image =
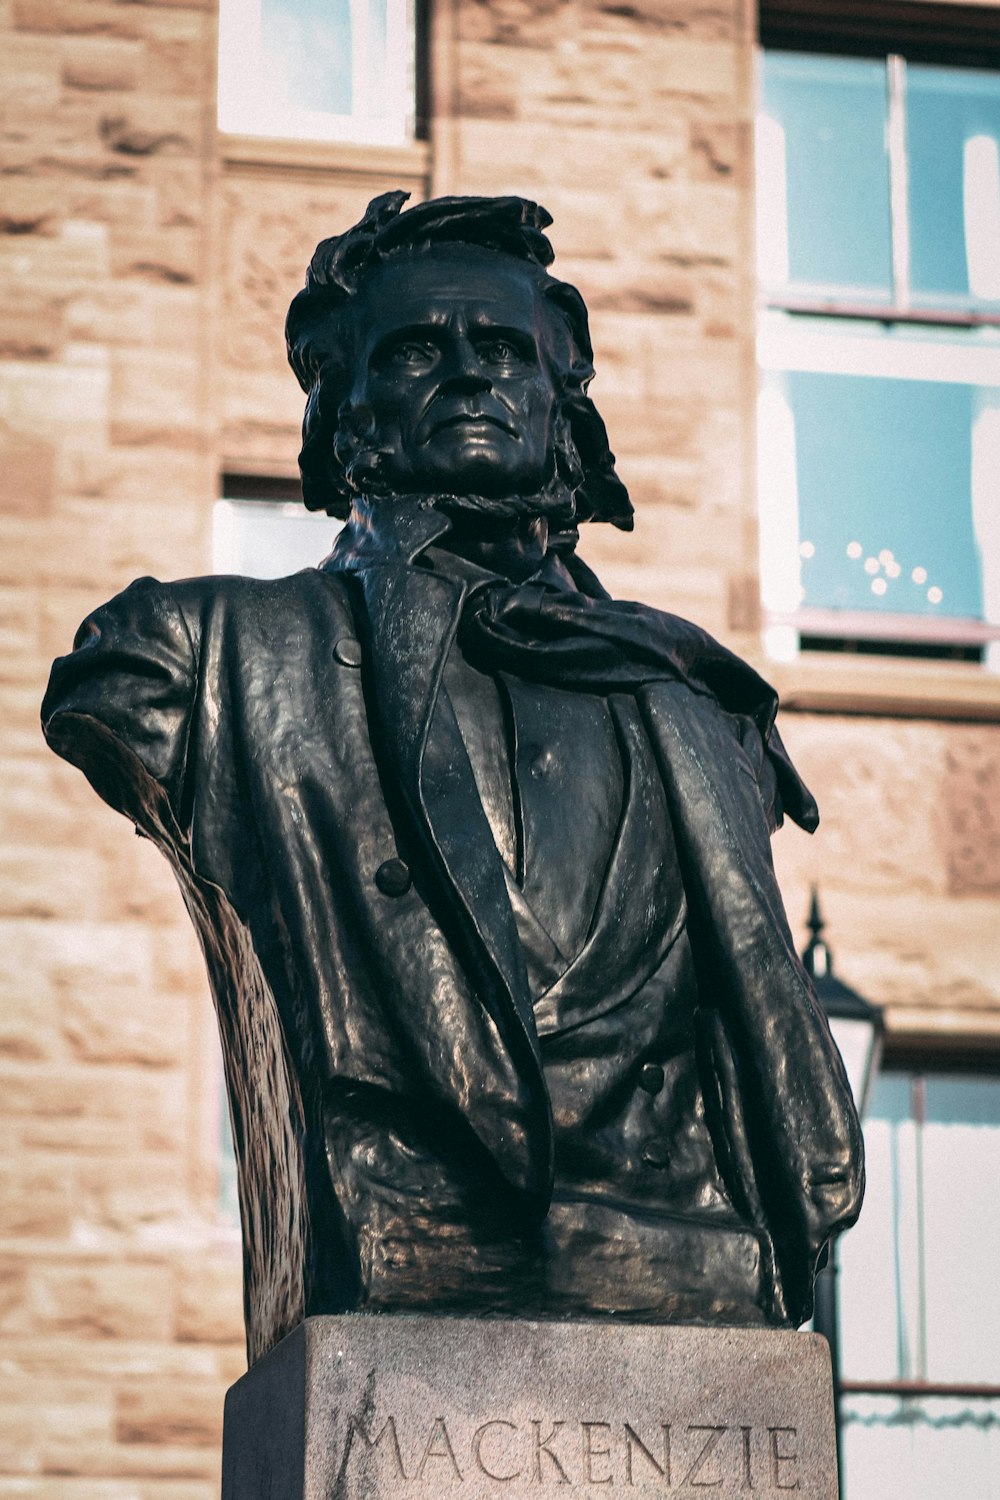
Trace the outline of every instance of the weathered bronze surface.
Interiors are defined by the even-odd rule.
[[[862,1185],[860,1132],[842,1067],[791,941],[770,861],[769,834],[785,815],[812,829],[817,811],[774,731],[775,694],[751,669],[689,622],[608,596],[574,551],[582,519],[631,528],[631,508],[587,387],[593,371],[586,311],[577,292],[549,276],[548,215],[522,199],[439,199],[400,213],[404,194],[387,194],[346,235],[321,243],[287,321],[290,360],[308,396],[301,460],[307,504],[347,519],[330,557],[318,567],[271,583],[235,577],[137,582],[83,624],[72,653],[56,662],[42,714],[48,741],[168,856],[202,941],[219,1016],[239,1168],[249,1354],[254,1361],[308,1314],[364,1309],[613,1317],[634,1321],[791,1326],[809,1316],[814,1268],[830,1234],[856,1217]]]

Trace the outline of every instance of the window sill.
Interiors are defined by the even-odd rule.
[[[922,718],[972,722],[1000,722],[1000,677],[977,665],[958,662],[938,663],[812,652],[789,664],[762,659],[758,664],[762,675],[778,690],[783,711],[900,718]]]
[[[282,168],[360,177],[387,176],[405,182],[419,183],[426,179],[430,165],[430,147],[427,141],[415,141],[399,146],[369,145],[351,142],[312,141],[231,135],[219,132],[217,136],[219,157],[225,166],[263,170]]]

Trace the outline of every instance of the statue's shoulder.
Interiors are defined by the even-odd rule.
[[[349,593],[343,577],[317,568],[308,568],[280,578],[263,579],[231,574],[207,575],[164,582],[150,575],[139,578],[95,612],[94,618],[116,623],[121,629],[143,635],[181,629],[195,642],[209,626],[225,623],[252,631],[272,619],[296,617],[306,623],[333,613],[351,614]]]

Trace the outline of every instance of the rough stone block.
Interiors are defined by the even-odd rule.
[[[186,1257],[178,1272],[177,1315],[176,1335],[182,1341],[233,1344],[243,1344],[242,1266],[239,1248],[234,1244],[229,1255]]]
[[[101,1338],[168,1338],[172,1313],[170,1272],[166,1266],[147,1264],[96,1263],[90,1266],[58,1262],[35,1264],[29,1272],[29,1290],[26,1303],[3,1320],[3,1331],[73,1334]]]
[[[39,1144],[46,1138],[57,1148],[69,1139],[86,1144],[88,1131],[92,1130],[95,1142],[118,1149],[173,1150],[186,1139],[187,1107],[185,1080],[174,1070],[57,1065],[9,1062],[5,1067],[0,1102],[2,1115],[20,1120],[25,1142],[32,1145],[38,1132]]]
[[[1000,894],[1000,731],[994,726],[956,728],[949,733],[942,789],[942,802],[949,811],[944,833],[950,894],[962,896],[977,894]]]
[[[197,280],[201,262],[201,246],[198,234],[184,224],[171,227],[130,230],[127,225],[116,231],[112,241],[111,268],[114,275],[170,285],[189,285]]]
[[[614,3],[614,0],[581,0],[580,13],[585,25],[611,31],[631,32],[638,26],[644,34],[661,31],[673,38],[685,38],[715,41],[733,38],[739,33],[741,6],[716,0],[632,0],[627,8]]]
[[[218,1484],[209,1479],[203,1481],[153,1480],[138,1483],[131,1479],[113,1481],[105,1479],[85,1480],[76,1477],[66,1478],[47,1475],[43,1477],[0,1477],[0,1500],[217,1500]]]
[[[88,0],[13,0],[12,17],[15,29],[20,31],[59,34],[133,37],[140,33],[140,25],[127,11],[112,3],[92,3]]]
[[[119,1393],[116,1403],[115,1428],[118,1441],[124,1443],[174,1444],[217,1447],[222,1436],[223,1390],[219,1380],[189,1378],[181,1384],[165,1379],[142,1381]]]
[[[6,420],[12,433],[24,440],[37,434],[47,442],[55,428],[62,424],[73,425],[78,439],[88,435],[98,444],[103,440],[108,386],[107,373],[98,361],[92,366],[63,363],[59,365],[11,361],[0,373],[0,398],[6,405]]]
[[[159,1233],[166,1241],[183,1221],[188,1207],[184,1163],[180,1152],[139,1153],[122,1146],[129,1154],[116,1153],[77,1162],[75,1177],[77,1189],[74,1205],[77,1221],[102,1232],[107,1230],[144,1236],[144,1242],[149,1243],[151,1233]]]
[[[55,447],[41,440],[29,442],[11,436],[0,441],[0,459],[4,474],[2,505],[4,510],[28,516],[43,516],[50,510],[55,488]]]
[[[576,21],[575,8],[568,0],[493,0],[487,5],[478,0],[465,0],[458,9],[460,33],[463,42],[486,41],[501,45],[521,48],[552,45]]]
[[[145,94],[140,98],[126,96],[118,100],[101,115],[99,126],[100,137],[110,151],[126,158],[146,159],[160,154],[185,156],[197,153],[204,124],[204,107],[198,99],[181,99],[173,95],[155,96]]]
[[[462,192],[499,192],[498,178],[518,192],[537,191],[555,218],[551,238],[559,256],[563,249],[557,210],[559,194],[572,189],[605,195],[605,214],[613,218],[612,205],[627,183],[673,178],[681,167],[687,150],[687,127],[667,117],[656,131],[626,130],[568,128],[551,122],[515,121],[502,123],[503,153],[497,157],[497,125],[487,120],[463,120],[461,130]]]
[[[680,94],[731,95],[736,94],[739,77],[740,57],[738,48],[730,42],[695,38],[670,39],[668,45],[660,49],[658,59],[660,69],[658,81],[660,87]]]
[[[103,37],[75,37],[63,43],[62,81],[66,87],[103,92],[116,90],[127,91],[137,86],[142,55],[142,44]]]
[[[4,997],[0,1015],[0,1060],[25,1062],[36,1061],[59,1054],[59,1040],[52,1013],[52,998],[47,986],[38,984],[37,967],[32,956],[24,951],[17,942],[16,925],[5,921],[0,924],[0,983]]]
[[[794,762],[819,801],[822,820],[816,839],[782,839],[781,859],[801,861],[807,869],[806,878],[820,878],[823,888],[865,889],[883,896],[892,892],[943,893],[947,876],[941,849],[942,803],[941,793],[945,746],[952,732],[937,724],[884,720],[875,731],[868,721],[802,715],[786,715],[781,728]]]
[[[396,1500],[400,1496],[528,1497],[547,1485],[650,1496],[705,1487],[723,1500],[753,1489],[769,1494],[792,1489],[805,1500],[836,1500],[837,1485],[830,1371],[827,1345],[815,1335],[750,1330],[362,1316],[310,1318],[235,1385],[227,1395],[222,1500]]]
[[[62,1163],[44,1160],[22,1152],[16,1161],[0,1164],[0,1238],[8,1239],[19,1236],[38,1238],[52,1237],[60,1238],[68,1234],[73,1213],[72,1194],[72,1176]]]

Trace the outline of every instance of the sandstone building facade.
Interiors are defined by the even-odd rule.
[[[825,816],[815,840],[786,828],[775,847],[791,920],[797,924],[818,879],[842,976],[886,1009],[890,1057],[1000,1057],[1000,682],[976,664],[814,654],[780,667],[762,658],[757,523],[753,137],[756,6],[738,0],[431,0],[423,24],[425,137],[400,147],[295,142],[220,135],[215,122],[216,0],[1,0],[3,135],[0,162],[0,590],[4,639],[0,760],[0,1495],[65,1500],[207,1500],[217,1492],[223,1390],[243,1369],[238,1232],[219,1210],[219,1076],[202,962],[165,864],[42,745],[37,714],[49,664],[88,611],[142,573],[171,578],[212,570],[212,514],[222,474],[279,487],[294,478],[301,396],[284,362],[281,321],[317,239],[354,221],[374,193],[522,193],[550,208],[560,274],[580,287],[591,309],[598,375],[594,390],[638,514],[633,538],[595,528],[581,548],[611,591],[691,616],[758,664],[784,690],[784,735]]]

